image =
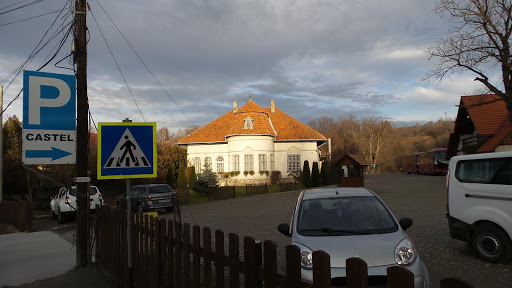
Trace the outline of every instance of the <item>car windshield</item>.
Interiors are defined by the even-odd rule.
[[[297,228],[297,232],[302,235],[313,236],[345,235],[377,234],[394,232],[398,230],[396,222],[389,211],[377,197],[369,196],[357,196],[355,197],[340,197],[306,200],[302,201],[299,211]]]
[[[160,186],[151,186],[149,189],[149,194],[154,194],[169,193],[173,192],[171,187],[167,185],[162,185]]]
[[[94,195],[98,192],[97,191],[96,187],[92,187],[91,185],[90,190],[90,195]],[[77,191],[76,187],[72,187],[71,192],[70,190],[70,195],[75,196],[77,195]]]

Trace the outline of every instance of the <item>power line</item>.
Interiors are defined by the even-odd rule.
[[[57,10],[55,11],[50,12],[35,16],[19,20],[3,24],[0,24],[0,27],[6,26],[8,25],[17,23],[33,19],[44,16],[56,13],[62,10]]]
[[[109,51],[112,56],[125,84],[127,87],[131,95],[138,110],[144,121],[145,123],[146,121],[138,104],[131,90],[117,61],[102,31],[95,17],[93,12],[90,9],[90,11],[102,37],[106,44]]]
[[[6,6],[2,8],[0,8],[0,10],[3,10],[9,7],[25,2],[30,0],[23,0],[18,2],[17,2]]]
[[[43,48],[47,46],[51,41],[57,37],[57,35],[69,26],[70,26],[71,22],[63,26],[61,30],[54,32],[46,42],[45,44],[39,47],[57,21],[64,10],[68,4],[72,0],[68,0],[65,5],[61,10],[38,43],[26,60],[5,78],[0,82],[0,86],[7,81],[12,77],[12,78],[6,87],[4,87],[4,95],[6,91],[23,70],[26,66],[27,67]],[[17,96],[12,100],[8,104],[5,109],[2,110],[1,113],[2,114],[8,109],[13,102],[17,100],[22,93],[23,89],[21,89]],[[45,63],[47,64],[41,66],[38,71],[45,67],[49,63]]]
[[[98,0],[96,0],[96,1],[112,23],[123,38],[132,50],[155,80],[166,94],[172,101],[176,106],[189,121],[192,125],[197,126],[187,115],[181,108],[173,98],[167,91],[156,77],[149,68],[136,51],[124,35],[117,26]]]
[[[0,12],[0,16],[1,15],[14,11],[27,7],[31,5],[36,4],[45,0],[36,0],[32,2],[18,7],[14,8],[13,9],[2,12]],[[5,9],[5,8],[6,7],[2,8]],[[21,2],[23,2],[22,0]],[[14,3],[13,5],[15,5]]]

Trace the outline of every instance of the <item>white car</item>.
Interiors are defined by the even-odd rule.
[[[58,193],[51,199],[50,204],[50,219],[58,218],[59,223],[63,223],[65,216],[72,215],[76,213],[77,207],[76,200],[77,190],[76,186],[69,186],[60,188]],[[96,186],[90,186],[90,210],[95,212],[96,205],[102,205],[103,201],[102,196],[99,190]]]
[[[313,283],[313,266],[312,257],[313,251],[322,250],[330,255],[332,287],[346,287],[346,259],[353,257],[357,257],[367,262],[369,287],[387,287],[387,268],[397,266],[405,268],[414,274],[414,288],[430,288],[430,283],[428,271],[409,237],[405,232],[413,223],[411,219],[405,217],[397,220],[388,208],[376,194],[365,188],[322,188],[303,191],[299,196],[290,224],[285,223],[278,225],[278,230],[286,236],[291,237],[292,244],[300,247],[301,263],[301,276],[304,282]]]
[[[447,214],[450,234],[452,238],[467,242],[481,259],[492,263],[505,262],[512,257],[512,174],[512,151],[498,152],[456,156],[450,159],[449,170],[447,177]]]

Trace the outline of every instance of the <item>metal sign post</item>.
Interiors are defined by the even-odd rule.
[[[130,186],[130,180],[128,177],[126,180],[126,187],[127,219],[127,246],[128,254],[127,252],[128,278],[128,287],[131,287],[132,279],[132,239],[131,234],[132,236],[131,229],[131,211]],[[123,122],[133,122],[127,118],[122,121]]]
[[[97,177],[99,180],[106,179],[126,179],[127,236],[127,244],[128,252],[127,259],[129,271],[129,282],[131,286],[132,270],[132,227],[131,223],[132,219],[131,209],[130,182],[130,178],[153,178],[157,176],[156,124],[155,122],[147,123],[134,123],[127,118],[121,122],[111,123],[98,123],[98,159],[97,163],[98,171]]]

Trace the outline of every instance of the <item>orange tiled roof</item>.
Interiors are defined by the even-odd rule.
[[[261,107],[250,99],[245,105],[240,108],[234,113],[231,111],[227,113],[183,138],[178,142],[179,144],[225,142],[227,137],[238,135],[266,135],[273,136],[278,141],[301,140],[327,140],[327,138],[318,132],[276,108],[274,113],[271,113],[271,108],[267,108]],[[248,117],[253,120],[253,129],[244,129],[244,120]]]
[[[504,101],[499,99],[497,95],[475,95],[471,96],[461,96],[461,103],[467,110],[477,131],[481,135],[492,135],[496,133],[498,129],[504,121],[505,118],[508,117],[508,112]]]
[[[499,145],[510,135],[512,134],[512,126],[511,121],[507,118],[506,118],[501,125],[495,135],[486,141],[477,151],[477,153],[480,153],[493,152],[496,148]]]

